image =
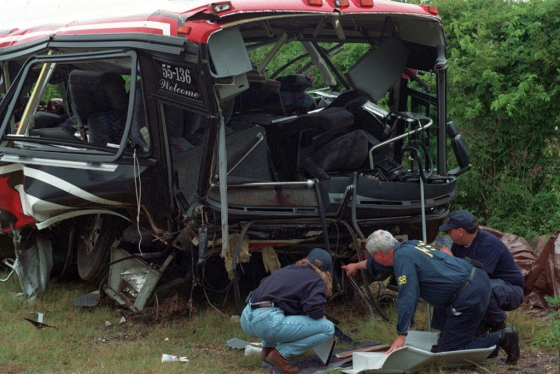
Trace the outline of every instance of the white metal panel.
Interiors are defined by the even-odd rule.
[[[437,342],[437,332],[415,331],[409,331],[406,341],[405,346],[392,352],[388,355],[383,352],[353,352],[353,368],[342,370],[346,374],[369,373],[401,373],[411,371],[417,371],[435,364],[445,367],[468,366],[481,362],[486,359],[496,346],[480,349],[463,350],[439,353],[434,353],[430,352],[431,346]]]

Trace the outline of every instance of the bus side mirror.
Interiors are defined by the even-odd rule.
[[[449,170],[449,174],[456,177],[468,171],[472,166],[470,163],[471,150],[465,140],[459,132],[455,124],[451,121],[446,124],[446,130],[447,134],[451,140],[451,144],[458,163],[459,167],[450,171]]]

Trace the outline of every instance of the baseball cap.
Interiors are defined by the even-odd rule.
[[[469,212],[465,210],[459,210],[449,213],[448,222],[439,227],[439,230],[444,232],[452,228],[467,228],[473,226],[475,222],[474,216]]]
[[[332,263],[332,259],[329,253],[323,249],[319,248],[314,248],[307,256],[307,258],[311,264],[317,266],[320,270],[325,271],[330,271],[331,265]]]

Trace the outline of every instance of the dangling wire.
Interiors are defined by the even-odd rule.
[[[141,249],[142,236],[140,228],[140,220],[141,198],[142,193],[141,189],[141,185],[140,170],[138,159],[136,153],[136,149],[134,149],[133,157],[134,163],[134,177],[135,191],[137,207],[137,213],[136,222],[137,230],[139,235],[138,248],[140,254],[144,254]]]

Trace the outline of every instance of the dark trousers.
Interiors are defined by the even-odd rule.
[[[450,305],[444,308],[434,308],[434,312],[432,320],[432,327],[441,331],[441,335],[438,345],[440,352],[470,349],[488,348],[499,343],[499,337],[497,333],[488,334],[476,339],[472,339],[476,331],[483,318],[491,297],[491,283],[489,278],[485,272],[476,268],[476,273],[469,286],[464,289]]]
[[[483,318],[483,321],[491,326],[499,325],[506,320],[507,316],[504,311],[509,311],[517,309],[524,302],[524,292],[522,288],[518,286],[511,285],[500,279],[490,279],[492,291],[488,307]]]

